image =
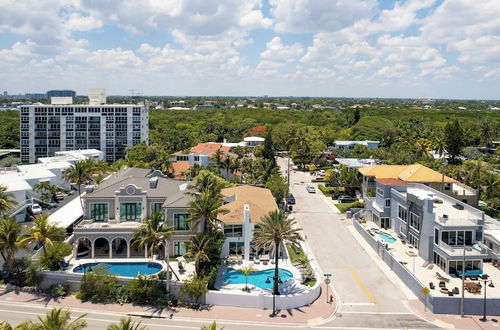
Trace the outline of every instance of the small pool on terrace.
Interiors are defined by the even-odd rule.
[[[390,243],[395,243],[396,241],[396,239],[391,235],[387,233],[380,231],[377,232],[377,233],[385,242]]]
[[[160,272],[163,268],[161,264],[153,262],[103,262],[99,263],[85,263],[80,265],[71,270],[75,273],[83,273],[91,271],[94,267],[102,266],[106,267],[110,274],[126,277],[135,277],[139,275],[152,275]]]
[[[259,287],[263,289],[272,289],[273,285],[273,279],[275,268],[263,270],[251,273],[248,277],[248,285],[253,285]],[[223,274],[223,281],[230,284],[245,284],[245,277],[241,271],[230,268]],[[290,271],[279,268],[279,279],[284,282],[293,277],[292,273]],[[268,283],[265,282],[269,279]]]

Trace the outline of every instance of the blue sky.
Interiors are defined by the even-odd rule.
[[[131,88],[147,95],[257,95],[367,97],[416,97],[498,99],[500,67],[500,0],[197,0],[43,0],[0,0],[0,89],[12,93],[41,92],[55,88],[71,88],[84,95],[91,87],[105,87],[109,94],[128,94]]]

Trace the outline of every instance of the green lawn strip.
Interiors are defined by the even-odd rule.
[[[351,208],[360,208],[364,207],[364,203],[359,201],[355,201],[357,202],[349,203],[344,203],[334,204],[337,209],[342,213],[344,213],[350,209]]]

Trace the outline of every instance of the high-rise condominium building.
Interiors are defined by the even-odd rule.
[[[98,149],[104,153],[104,159],[110,163],[125,157],[125,147],[148,141],[149,128],[148,123],[148,109],[145,105],[129,104],[105,104],[105,97],[103,102],[97,102],[89,104],[72,104],[71,98],[65,97],[53,98],[50,105],[42,104],[25,105],[21,107],[20,134],[21,159],[22,163],[35,163],[39,157],[50,157],[59,151],[86,149]]]

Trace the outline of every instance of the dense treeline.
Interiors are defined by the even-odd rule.
[[[19,148],[19,111],[11,110],[9,111],[0,111],[0,149]]]

